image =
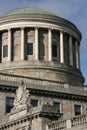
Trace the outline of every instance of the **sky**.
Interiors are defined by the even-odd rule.
[[[68,20],[74,23],[78,28],[82,34],[82,37],[80,49],[80,55],[81,61],[80,59],[81,65],[81,73],[82,71],[84,78],[85,76],[85,83],[83,83],[87,85],[87,0],[0,0],[0,16],[2,16],[6,13],[17,8],[28,7],[37,7],[48,10],[55,13],[59,16]]]

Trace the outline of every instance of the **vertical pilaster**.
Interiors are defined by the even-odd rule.
[[[80,63],[79,58],[79,46],[77,41],[75,42],[76,48],[76,68],[79,69],[80,68],[80,64],[79,61]]]
[[[78,56],[79,66],[79,70],[80,68],[80,43],[78,46]]]
[[[52,61],[52,32],[50,28],[48,31],[48,44],[49,56],[49,61]]]
[[[22,27],[21,30],[21,60],[24,60],[25,51],[24,50],[24,41],[25,43],[24,38],[24,27]]]
[[[2,61],[2,35],[0,31],[0,64]]]
[[[38,43],[39,45],[38,40],[38,27],[36,27],[35,30],[35,60],[38,60],[39,58],[38,51],[39,53]]]
[[[72,40],[72,36],[70,34],[69,39],[69,57],[70,65],[73,66],[73,49]]]
[[[64,48],[63,37],[63,33],[64,32],[60,31],[60,63],[64,63]]]
[[[8,29],[8,61],[11,61],[11,54],[12,56],[11,51],[11,29]]]

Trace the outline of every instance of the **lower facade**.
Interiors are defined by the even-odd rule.
[[[25,77],[16,75],[11,75],[0,73],[0,123],[0,130],[86,130],[87,128],[87,93],[84,89],[85,86],[72,86],[68,84],[55,83],[51,83],[49,85],[49,81],[39,81],[38,79],[37,85],[35,79],[35,78],[30,79],[29,77]],[[20,92],[18,94],[17,92],[20,88]],[[21,84],[20,86],[20,82],[22,82]]]

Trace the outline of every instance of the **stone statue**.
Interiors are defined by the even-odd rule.
[[[23,81],[21,81],[19,86],[16,92],[16,95],[14,101],[14,108],[13,109],[19,110],[24,109],[28,106],[30,105],[30,96],[29,92],[26,88],[26,85],[25,87]]]

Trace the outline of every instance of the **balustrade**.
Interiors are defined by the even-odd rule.
[[[48,124],[48,130],[65,130],[66,128],[66,130],[70,128],[74,128],[79,126],[86,125],[87,123],[87,113],[83,115],[79,115],[67,120],[64,120],[52,122]]]
[[[61,83],[57,83],[51,82],[50,84],[50,81],[48,81],[42,80],[44,81],[34,78],[21,76],[6,74],[0,73],[0,80],[3,81],[10,81],[8,82],[12,81],[15,82],[19,82],[23,80],[24,82],[25,83],[33,85],[46,86],[47,89],[52,89],[54,85],[54,88],[57,90],[59,87],[59,90],[65,92],[65,91],[69,91],[76,92],[74,91],[84,92],[84,87],[83,86],[79,86],[78,88],[78,86],[74,86],[66,84]]]

